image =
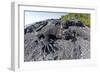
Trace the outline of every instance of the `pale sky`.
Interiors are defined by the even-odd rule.
[[[43,12],[29,11],[25,11],[25,25],[32,24],[32,23],[44,20],[49,19],[55,19],[59,18],[63,15],[66,15],[68,13],[58,12]]]

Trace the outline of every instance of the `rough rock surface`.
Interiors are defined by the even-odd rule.
[[[24,32],[24,60],[25,62],[34,61],[40,61],[44,60],[42,61],[49,60],[58,60],[75,59],[89,59],[90,57],[90,28],[86,26],[81,22],[77,20],[70,20],[62,22],[60,19],[48,19],[48,20],[37,22],[27,27],[25,27]]]

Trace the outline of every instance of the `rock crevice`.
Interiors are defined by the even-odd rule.
[[[48,19],[48,20],[37,22],[27,27],[25,27],[24,32],[24,60],[25,62],[30,61],[38,61],[53,60],[76,59],[86,59],[90,58],[90,28],[84,25],[81,21],[77,20],[70,20],[64,21],[64,22],[59,19]]]

